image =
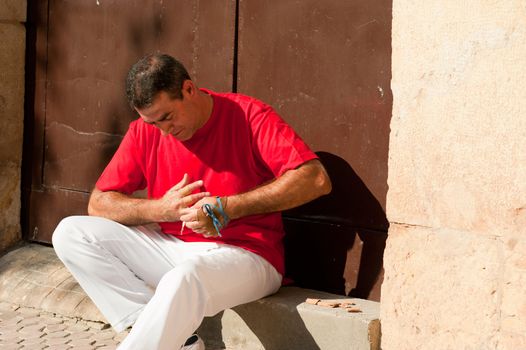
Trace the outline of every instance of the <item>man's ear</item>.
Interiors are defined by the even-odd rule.
[[[183,97],[186,96],[192,96],[195,94],[196,90],[195,84],[194,84],[192,80],[186,80],[183,82],[182,91]]]

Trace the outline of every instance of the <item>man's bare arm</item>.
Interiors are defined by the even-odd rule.
[[[181,214],[181,209],[191,206],[199,200],[210,195],[208,192],[203,192],[192,194],[194,190],[199,188],[203,184],[201,180],[188,184],[188,177],[186,173],[182,180],[168,191],[162,198],[156,199],[145,199],[135,198],[119,192],[113,191],[109,191],[103,192],[96,188],[93,191],[89,201],[88,210],[89,215],[104,217],[120,223],[129,226],[155,222],[160,222],[179,221]]]
[[[281,211],[293,208],[306,203],[323,195],[330,193],[332,186],[329,178],[322,164],[317,160],[313,160],[303,164],[298,168],[287,171],[278,178],[271,182],[248,192],[228,197],[226,210],[231,219],[239,218],[250,215]]]
[[[297,168],[288,171],[275,180],[245,193],[235,195],[222,198],[226,214],[232,219],[240,218],[251,215],[282,211],[299,206],[330,192],[332,187],[327,173],[319,160],[313,160],[303,164]],[[183,209],[181,218],[191,230],[209,236],[215,236],[215,231],[210,219],[204,216],[200,208],[206,203],[217,204],[214,197],[207,197],[196,203],[193,208]]]

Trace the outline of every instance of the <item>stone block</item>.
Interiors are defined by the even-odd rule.
[[[0,86],[0,129],[2,132],[0,139],[0,162],[12,162],[20,166],[23,135],[24,96],[25,30],[24,26],[20,24],[0,23],[0,42],[2,42],[2,50],[0,50],[0,80],[2,83]]]
[[[503,273],[502,305],[501,309],[502,315],[502,327],[503,331],[520,335],[526,335],[526,299],[523,294],[526,289],[526,236],[519,234],[507,237],[504,246],[504,258],[505,262]]]
[[[306,298],[333,299],[346,299],[344,297],[322,292],[292,287],[284,287],[276,294],[251,303],[239,306],[225,311],[211,318],[206,318],[198,331],[206,341],[209,348],[220,348],[224,346],[229,349],[299,349],[303,350],[314,349],[379,349],[380,338],[379,309],[379,303],[358,299],[353,299],[357,307],[363,312],[357,313],[350,313],[341,308],[335,309],[305,303]]]
[[[391,125],[387,206],[387,216],[390,222],[389,237],[384,256],[385,275],[382,290],[382,349],[525,349],[526,319],[526,303],[523,298],[526,286],[526,247],[524,236],[526,224],[526,153],[523,148],[526,135],[526,95],[523,88],[526,45],[525,7],[522,0],[497,0],[490,3],[393,1],[392,70],[393,114]]]
[[[11,288],[9,295],[6,296],[6,300],[12,303],[28,307],[34,307],[39,305],[46,297],[49,293],[53,291],[53,288],[46,286],[39,285],[27,279],[24,279],[19,282],[10,286],[15,288]]]
[[[42,246],[37,244],[25,245],[11,251],[0,258],[0,266],[17,264],[17,265],[26,267],[30,266],[32,259],[39,257],[39,259],[44,256],[48,257],[49,247]]]
[[[500,0],[490,3],[485,3],[455,2],[444,5],[435,1],[422,6],[417,2],[393,2],[393,46],[392,62],[393,116],[391,122],[387,208],[389,222],[405,223],[431,227],[444,227],[490,235],[497,231],[501,234],[507,231],[516,232],[525,229],[516,216],[525,216],[526,170],[526,154],[523,150],[526,133],[526,96],[523,89],[526,48],[526,27],[522,21],[525,15],[523,2],[519,0]]]
[[[403,225],[391,224],[384,258],[385,278],[382,287],[381,311],[382,329],[382,349],[496,349],[501,319],[500,313],[502,286],[500,282],[504,263],[502,254],[503,244],[498,238],[445,229],[432,229]]]
[[[75,308],[72,312],[71,316],[80,317],[86,320],[93,321],[101,322],[107,324],[108,322],[104,316],[100,312],[88,296],[86,296]]]
[[[499,344],[498,349],[508,349],[512,350],[519,349],[526,349],[526,336],[524,333],[520,334],[507,332],[503,331],[499,338]]]
[[[42,250],[37,248],[46,248],[44,247],[37,246],[36,250],[33,245],[29,245],[14,250],[1,257],[0,262],[0,300],[4,300],[9,294],[10,289],[16,290],[16,284],[22,280],[32,272],[29,269],[30,263],[38,254]]]
[[[66,290],[58,289],[53,289],[47,294],[46,294],[42,301],[39,305],[37,306],[43,310],[51,312],[55,312],[61,315],[68,316],[73,316],[73,311],[78,304],[86,297],[85,294],[77,293]]]
[[[0,50],[0,82],[0,130],[2,130],[0,137],[0,251],[4,250],[21,239],[20,224],[20,172],[23,137],[24,95],[24,75],[25,29],[23,25],[14,23],[0,23],[0,42],[2,42],[2,50]],[[0,8],[8,6],[9,2],[3,2]]]
[[[27,13],[27,0],[2,0],[0,3],[0,21],[12,21],[25,22]]]
[[[79,317],[95,321],[105,321],[102,315],[62,264],[51,247],[31,244],[12,251],[0,258],[0,300],[21,305],[28,307],[41,309],[48,312],[57,313],[71,317]]]
[[[20,189],[20,165],[13,162],[5,162],[0,160],[0,253],[21,240],[20,215],[21,202],[20,198],[21,194]]]
[[[63,267],[62,262],[58,261],[56,262],[61,264],[61,267],[55,271],[50,274],[47,275],[47,278],[46,285],[50,286],[55,287],[55,288],[63,285],[67,280],[71,278],[71,274],[70,273],[64,265]]]
[[[5,302],[9,302],[13,295],[16,295],[17,291],[17,285],[22,282],[25,275],[29,274],[28,272],[16,273],[18,272],[7,270],[3,270],[0,272],[0,276],[3,276],[0,280],[0,301]],[[4,274],[9,275],[4,279]]]

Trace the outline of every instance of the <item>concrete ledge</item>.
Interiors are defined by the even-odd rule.
[[[198,331],[210,347],[225,347],[229,349],[289,349],[293,350],[326,349],[336,350],[343,349],[363,350],[361,349],[380,349],[380,340],[379,303],[360,299],[345,299],[341,296],[318,291],[291,287],[283,287],[277,294],[251,303],[239,306],[221,313],[205,320]],[[305,303],[306,298],[315,298],[327,300],[352,301],[363,312],[357,313],[351,313],[339,308],[333,309]]]

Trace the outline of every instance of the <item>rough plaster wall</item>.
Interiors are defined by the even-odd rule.
[[[385,275],[382,290],[382,349],[526,349],[526,88],[526,2],[521,0],[465,1],[393,1],[392,53],[393,116],[391,126],[387,206],[387,215],[390,222],[389,237],[384,259]]]
[[[20,239],[20,173],[23,137],[24,95],[25,28],[23,23],[26,17],[26,1],[14,0],[1,0],[0,5],[0,86],[0,252]]]

